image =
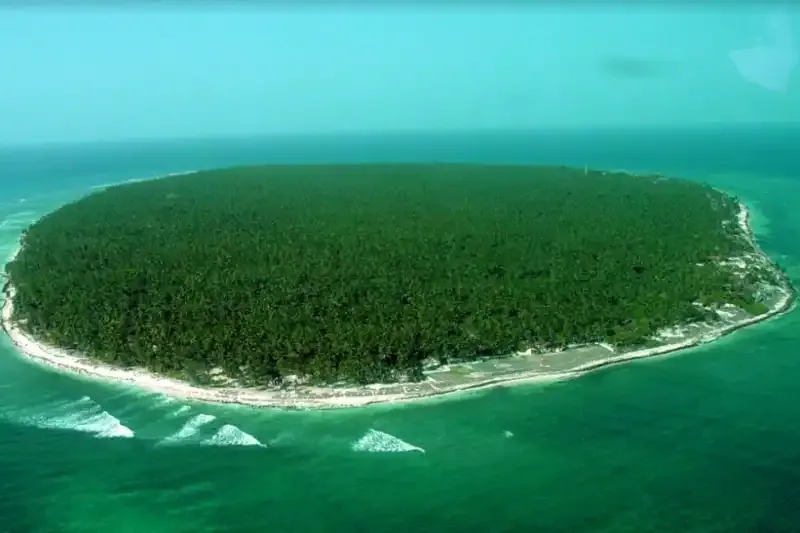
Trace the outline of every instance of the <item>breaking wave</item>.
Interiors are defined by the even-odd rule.
[[[173,417],[177,417],[191,410],[191,406],[183,405],[177,409],[168,416]]]
[[[36,212],[32,211],[23,211],[8,215],[0,221],[0,229],[18,231],[26,227],[36,219]]]
[[[161,393],[159,393],[152,396],[158,405],[163,405],[175,403],[177,400],[174,398]]]
[[[166,444],[179,442],[188,439],[197,434],[201,427],[213,421],[216,417],[212,415],[202,414],[198,414],[187,421],[179,431],[163,439],[161,443]]]
[[[361,452],[409,452],[413,451],[425,453],[424,449],[406,442],[392,435],[378,430],[370,429],[357,441],[353,443],[351,450]]]
[[[252,446],[267,447],[253,436],[241,430],[235,426],[226,424],[219,428],[215,435],[203,441],[202,444],[206,445],[221,446]]]
[[[121,421],[106,411],[89,397],[86,396],[77,401],[55,406],[44,413],[40,414],[21,417],[18,422],[44,429],[63,429],[89,433],[99,438],[130,438],[134,437],[134,431],[121,423]]]

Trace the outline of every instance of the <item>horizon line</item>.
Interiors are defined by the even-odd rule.
[[[11,142],[0,142],[0,149],[26,149],[108,145],[133,144],[148,145],[162,143],[170,143],[216,141],[226,142],[264,140],[330,139],[338,137],[361,137],[372,136],[385,137],[419,135],[435,136],[552,133],[633,132],[699,132],[723,128],[738,129],[761,128],[800,128],[800,122],[766,121],[755,121],[751,122],[709,122],[689,124],[605,125],[579,125],[481,128],[402,129],[372,130],[368,129],[312,132],[289,132],[230,134],[210,134],[162,137],[156,136],[126,137],[103,139],[55,140]]]

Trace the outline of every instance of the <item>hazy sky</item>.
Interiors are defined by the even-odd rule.
[[[800,92],[797,88],[795,37],[798,16],[729,8],[688,10],[635,9],[628,5],[591,9],[578,3],[562,10],[513,7],[479,10],[466,1],[461,8],[406,8],[359,10],[345,3],[325,11],[311,6],[290,10],[246,8],[235,10],[141,8],[92,10],[87,7],[0,10],[0,144],[131,138],[382,130],[569,127],[593,125],[685,125],[705,122],[800,121]]]

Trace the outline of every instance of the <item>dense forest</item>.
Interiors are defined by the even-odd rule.
[[[694,301],[735,303],[755,313],[762,312],[751,284],[713,262],[750,250],[735,221],[738,201],[704,185],[684,180],[549,167],[454,165],[271,166],[222,169],[116,186],[89,195],[43,217],[23,233],[23,249],[6,271],[16,291],[15,319],[39,338],[121,366],[138,366],[203,382],[214,369],[250,385],[275,384],[294,374],[318,383],[345,380],[362,383],[421,377],[426,362],[494,356],[529,347],[544,348],[596,341],[624,345],[643,344],[661,327],[709,318]]]

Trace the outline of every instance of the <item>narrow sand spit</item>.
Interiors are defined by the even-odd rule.
[[[145,370],[117,368],[92,361],[85,357],[39,342],[21,329],[12,319],[15,289],[8,283],[5,287],[5,300],[2,310],[2,326],[21,355],[53,368],[100,380],[128,383],[140,388],[191,401],[215,403],[230,403],[261,407],[315,409],[354,407],[380,403],[399,403],[466,391],[471,391],[506,385],[552,381],[575,377],[594,369],[623,362],[666,354],[709,342],[735,330],[779,315],[792,307],[795,295],[789,281],[784,279],[780,298],[767,313],[728,324],[688,339],[657,347],[639,350],[594,360],[563,372],[524,371],[514,374],[494,377],[487,375],[485,379],[448,387],[435,388],[430,391],[409,391],[401,393],[381,393],[381,387],[365,387],[342,390],[334,388],[315,388],[308,391],[262,390],[242,388],[211,388],[197,387],[181,381],[159,376]],[[740,227],[757,253],[766,256],[756,243],[749,224],[749,212],[742,204],[737,219]],[[7,261],[12,262],[19,251],[19,246]],[[413,388],[413,383],[402,389]]]

